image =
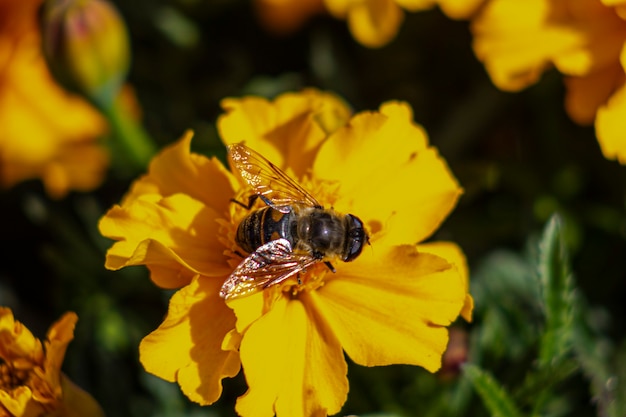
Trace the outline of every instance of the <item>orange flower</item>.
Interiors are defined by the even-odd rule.
[[[0,417],[32,417],[48,415],[68,416],[75,415],[88,415],[96,417],[103,415],[97,403],[87,394],[71,383],[61,372],[61,367],[67,346],[72,339],[77,317],[75,313],[67,313],[58,321],[51,326],[44,344],[34,337],[30,331],[14,318],[11,309],[0,307]]]
[[[450,242],[415,245],[432,234],[454,206],[462,191],[435,149],[429,147],[424,131],[412,122],[412,111],[406,103],[384,103],[379,110],[352,115],[341,99],[312,89],[298,94],[284,94],[271,102],[261,98],[227,99],[221,103],[226,112],[217,123],[224,143],[242,142],[264,155],[314,194],[327,207],[360,216],[368,229],[371,245],[352,263],[335,262],[336,274],[320,263],[299,276],[249,296],[225,301],[218,294],[223,283],[241,259],[234,238],[239,221],[250,212],[230,200],[245,200],[251,192],[215,158],[209,159],[189,152],[191,132],[154,159],[147,175],[137,180],[120,205],[112,208],[99,223],[102,234],[116,241],[108,252],[106,266],[112,269],[141,264],[148,266],[153,281],[165,288],[180,288],[171,299],[168,315],[163,324],[140,343],[140,358],[147,371],[178,384],[191,400],[207,405],[220,398],[222,378],[235,375],[242,366],[250,390],[237,401],[237,412],[243,416],[306,416],[338,413],[346,398],[348,389],[344,351],[358,364],[369,366],[399,363],[419,365],[431,371],[439,369],[448,338],[446,327],[460,315],[470,320],[473,301],[468,293],[468,275],[462,251]]]
[[[37,25],[37,10],[42,0],[25,0],[21,1],[0,1],[0,185],[5,188],[27,179],[40,178],[51,196],[57,198],[63,197],[69,190],[87,191],[100,185],[108,163],[108,155],[94,140],[106,130],[105,122],[98,113],[84,101],[62,90],[51,78],[40,49],[41,41]]]
[[[623,116],[626,111],[626,21],[626,2],[622,0],[530,0],[521,2],[516,0],[491,0],[473,22],[474,48],[479,59],[483,61],[494,83],[503,90],[517,91],[537,81],[546,68],[554,66],[566,76],[567,97],[564,104],[571,118],[580,124],[595,122],[596,132],[604,157],[626,163],[626,120]]]

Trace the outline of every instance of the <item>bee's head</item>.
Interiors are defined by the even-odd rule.
[[[369,243],[369,238],[365,231],[363,223],[359,218],[350,214],[345,215],[346,229],[346,234],[345,245],[343,253],[343,261],[350,262],[360,255],[364,244]]]

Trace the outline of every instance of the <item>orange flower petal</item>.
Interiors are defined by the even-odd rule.
[[[174,294],[171,299],[167,317],[159,327],[143,339],[139,348],[141,362],[148,372],[168,381],[177,381],[186,396],[193,401],[205,405],[213,403],[220,397],[222,389],[221,382],[222,378],[235,376],[239,371],[239,360],[236,352],[222,350],[221,345],[228,332],[235,327],[235,316],[217,295],[222,281],[195,276],[191,283]]]
[[[362,44],[368,47],[375,48],[380,47],[388,43],[396,36],[404,18],[404,13],[394,0],[377,0],[373,1],[360,1],[353,4],[348,10],[347,20],[351,32],[355,39]]]
[[[593,122],[599,107],[605,104],[618,85],[622,84],[624,77],[624,71],[620,65],[616,63],[597,71],[593,72],[586,76],[576,77],[567,77],[565,80],[567,90],[565,106],[569,116],[577,123],[585,125]]]
[[[417,251],[420,253],[428,253],[436,255],[441,258],[445,259],[449,263],[456,267],[464,283],[464,288],[466,293],[464,305],[460,314],[466,321],[471,322],[474,303],[472,296],[469,293],[469,270],[465,255],[459,246],[452,242],[443,242],[433,242],[417,245]]]
[[[348,391],[347,368],[339,342],[324,321],[310,306],[307,296],[303,295],[301,300],[279,299],[270,311],[251,326],[243,336],[240,353],[249,390],[237,400],[236,410],[243,417],[263,417],[275,415],[279,417],[302,417],[317,416],[338,413],[345,401]]]
[[[56,387],[56,397],[61,399],[61,368],[65,355],[67,347],[74,337],[74,332],[75,326],[78,320],[78,316],[72,312],[68,312],[62,316],[59,320],[52,325],[48,332],[47,339],[45,343],[46,356],[45,357],[45,378],[50,387]]]
[[[409,364],[421,366],[434,373],[441,365],[441,357],[447,345],[448,333],[446,327],[457,318],[465,302],[465,284],[458,270],[441,258],[427,253],[418,253],[413,246],[405,245],[391,248],[375,248],[375,255],[365,253],[356,261],[348,265],[338,265],[336,275],[317,291],[310,293],[314,306],[329,324],[333,332],[339,339],[345,351],[356,363],[367,366],[395,364]]]
[[[28,416],[37,417],[43,414],[44,410],[41,404],[39,404],[33,399],[31,390],[25,386],[21,386],[11,391],[10,395],[7,391],[0,390],[0,405],[4,407],[8,413],[7,417],[11,417],[15,416],[20,417],[26,417]]]
[[[302,26],[310,17],[324,11],[323,0],[300,0],[296,1],[290,0],[257,0],[255,3],[256,9],[262,24],[268,30],[273,33],[280,34],[287,34],[296,30]]]
[[[437,2],[444,13],[448,16],[453,19],[466,19],[471,17],[479,8],[486,0],[437,0]]]
[[[248,97],[241,99],[224,99],[221,104],[226,113],[218,118],[218,127],[222,140],[226,145],[241,142],[260,153],[279,167],[284,169],[288,167],[298,176],[302,176],[312,164],[312,160],[319,146],[326,136],[328,129],[335,129],[346,121],[350,112],[347,106],[338,96],[313,89],[308,89],[300,93],[289,93],[281,95],[273,101],[258,97]]]
[[[169,288],[185,285],[194,272],[209,276],[226,276],[230,269],[222,252],[226,249],[218,242],[219,226],[216,220],[219,216],[214,210],[200,202],[184,194],[177,194],[163,199],[158,195],[144,195],[135,199],[124,207],[114,206],[101,220],[99,224],[100,231],[104,236],[117,240],[107,253],[106,268],[117,269],[130,265],[146,264],[151,268],[153,281],[158,285]]]
[[[63,197],[70,189],[89,190],[98,186],[104,177],[108,163],[108,154],[96,141],[106,130],[106,123],[94,108],[78,96],[69,94],[57,85],[49,73],[41,51],[41,41],[37,26],[37,8],[40,2],[24,1],[20,2],[4,2],[0,7],[0,13],[4,16],[11,16],[11,23],[3,22],[0,32],[3,41],[0,46],[0,65],[0,145],[2,160],[0,164],[0,183],[5,187],[26,179],[41,178],[48,193],[55,198]]]
[[[404,103],[390,103],[381,107],[381,113],[362,113],[353,118],[349,125],[332,135],[321,148],[314,165],[314,176],[322,179],[339,182],[341,198],[332,203],[337,211],[353,213],[366,222],[375,241],[377,232],[382,232],[389,244],[416,243],[430,235],[439,225],[455,205],[461,193],[460,187],[434,148],[427,148],[427,140],[424,131],[412,122],[411,109]],[[389,146],[389,138],[394,138],[394,146]]]
[[[150,164],[148,175],[135,184],[130,192],[124,199],[123,205],[132,201],[135,197],[145,193],[150,187],[164,197],[177,193],[186,194],[214,209],[219,213],[226,212],[237,187],[237,181],[218,159],[214,158],[210,159],[190,152],[190,147],[193,131],[187,131],[180,140],[167,147],[156,156]]]

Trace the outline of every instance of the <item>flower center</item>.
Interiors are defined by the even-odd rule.
[[[4,360],[0,359],[0,390],[7,391],[11,390],[20,386],[26,385],[30,374],[28,370],[24,369],[16,369],[8,364]]]
[[[249,254],[242,246],[256,247],[250,241],[260,241],[270,234],[270,241],[281,239],[288,239],[293,245],[293,249],[297,256],[293,261],[281,257],[276,263],[283,262],[293,264],[287,268],[276,268],[277,272],[272,278],[278,285],[273,285],[271,280],[267,288],[273,291],[279,291],[293,297],[304,291],[311,291],[315,290],[324,284],[324,279],[331,270],[324,262],[318,262],[304,268],[305,263],[302,259],[314,259],[314,243],[306,241],[306,237],[301,234],[300,228],[297,224],[303,216],[309,215],[307,210],[295,210],[290,213],[281,213],[277,211],[269,213],[265,217],[257,216],[259,211],[264,209],[268,206],[258,197],[250,209],[243,207],[248,203],[251,193],[250,189],[243,189],[234,198],[239,204],[234,202],[230,206],[226,219],[220,220],[220,240],[225,246],[229,264],[235,269]],[[303,188],[311,193],[319,203],[326,208],[330,208],[336,199],[337,184],[307,178],[303,178],[300,183]],[[238,237],[247,241],[237,243],[237,230],[244,221],[246,229]],[[293,276],[283,281],[279,277],[287,271],[295,272]],[[335,258],[323,258],[323,261],[338,262]]]

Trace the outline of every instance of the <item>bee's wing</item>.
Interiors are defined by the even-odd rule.
[[[240,143],[228,146],[228,159],[232,170],[238,172],[244,181],[253,189],[254,193],[265,197],[275,206],[288,206],[294,204],[302,204],[310,206],[321,207],[319,203],[313,196],[287,175],[283,171],[257,152]]]
[[[220,296],[228,300],[248,295],[284,281],[320,261],[309,255],[294,254],[288,239],[277,239],[263,245],[241,262],[223,284],[220,291]]]

